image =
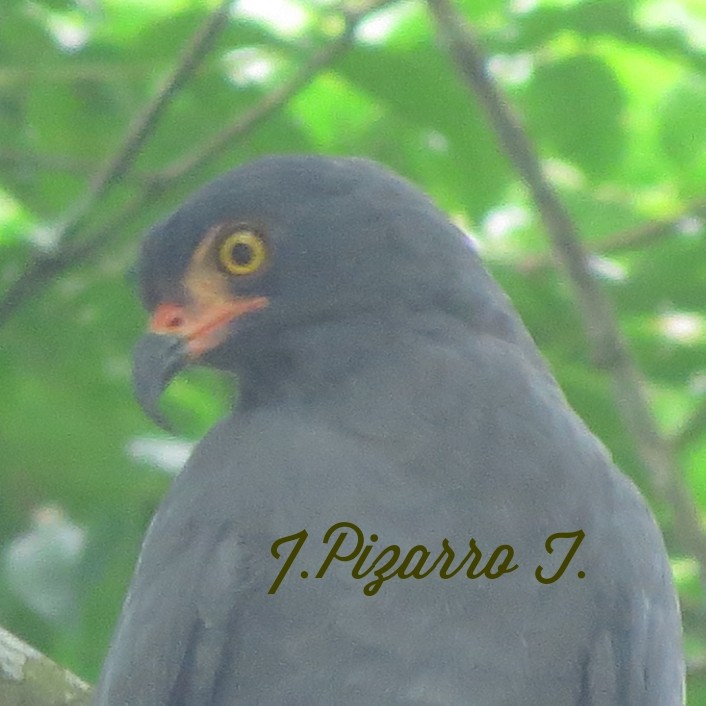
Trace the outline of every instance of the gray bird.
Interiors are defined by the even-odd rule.
[[[142,296],[152,327],[134,352],[137,397],[155,419],[160,394],[175,374],[190,362],[238,374],[239,394],[235,409],[202,440],[165,497],[150,526],[95,696],[96,706],[677,706],[683,703],[683,664],[678,606],[662,537],[640,494],[571,409],[507,298],[487,273],[467,240],[425,196],[402,179],[363,159],[281,156],[261,159],[222,176],[199,191],[146,236],[138,263]]]

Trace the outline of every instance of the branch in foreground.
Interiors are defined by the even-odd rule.
[[[533,145],[487,70],[485,58],[477,40],[464,18],[448,0],[427,0],[441,39],[446,45],[462,77],[487,114],[491,125],[506,155],[527,185],[551,240],[553,251],[571,286],[579,306],[582,321],[590,344],[594,363],[610,372],[616,402],[623,421],[631,434],[642,462],[649,471],[653,488],[665,496],[673,509],[674,526],[683,547],[697,558],[702,568],[706,566],[706,539],[701,530],[696,506],[683,481],[672,447],[661,435],[646,398],[643,380],[627,349],[611,304],[591,273],[588,257],[574,223],[545,176]]]
[[[0,703],[4,706],[84,706],[89,703],[91,688],[70,672],[62,668],[4,629],[0,628]]]

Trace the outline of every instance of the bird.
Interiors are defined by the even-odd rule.
[[[202,187],[145,235],[136,268],[149,328],[134,348],[134,381],[137,399],[148,415],[164,425],[159,399],[171,380],[188,365],[209,366],[237,377],[237,393],[232,410],[201,439],[151,520],[95,693],[95,706],[397,706],[676,706],[684,702],[684,667],[679,609],[663,538],[644,499],[571,407],[508,297],[489,274],[470,238],[414,184],[362,157],[268,155],[235,168]]]

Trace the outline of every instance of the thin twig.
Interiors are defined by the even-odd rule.
[[[191,153],[184,156],[163,171],[161,178],[167,182],[180,179],[202,167],[259,125],[310,83],[317,76],[328,67],[352,45],[356,31],[361,22],[373,13],[399,1],[397,0],[372,0],[353,10],[343,10],[346,24],[340,34],[309,59],[291,79],[275,89],[260,102],[247,111],[233,124],[227,127],[204,145],[200,146]]]
[[[195,33],[182,53],[170,75],[166,77],[156,95],[143,112],[133,121],[122,143],[113,156],[91,181],[84,199],[75,207],[74,211],[64,223],[57,235],[58,242],[75,234],[82,226],[86,217],[112,186],[117,181],[129,170],[146,140],[154,131],[161,117],[175,95],[193,73],[212,46],[218,34],[225,26],[232,0],[223,0],[219,6]]]
[[[678,234],[680,225],[689,219],[703,219],[706,215],[706,197],[701,197],[688,204],[672,217],[649,221],[634,227],[613,234],[589,244],[593,255],[607,255],[615,253],[637,250],[661,242]],[[518,268],[522,273],[533,274],[546,270],[554,265],[554,259],[549,253],[530,257],[518,264]]]
[[[48,276],[61,270],[68,261],[63,241],[72,239],[79,233],[111,187],[129,170],[146,140],[155,130],[160,118],[177,92],[181,88],[211,47],[218,33],[225,25],[232,0],[223,0],[219,6],[196,32],[180,56],[171,74],[167,76],[156,95],[143,112],[133,121],[120,147],[91,181],[83,198],[73,206],[54,231],[54,239],[57,245],[53,252],[38,254],[13,284],[8,289],[0,302],[0,325],[34,290],[34,286],[46,280]]]
[[[615,398],[623,420],[631,434],[642,462],[649,470],[653,488],[668,500],[673,510],[674,525],[683,547],[695,555],[702,567],[706,566],[706,541],[700,527],[697,508],[681,477],[679,467],[670,444],[662,437],[648,403],[642,378],[629,353],[610,302],[591,274],[588,258],[574,223],[545,176],[533,145],[487,70],[487,64],[479,44],[465,19],[448,0],[427,0],[442,39],[474,97],[483,107],[506,155],[526,183],[550,237],[554,254],[574,291],[595,364],[607,370],[611,376]]]
[[[260,102],[241,115],[236,122],[227,127],[204,145],[200,146],[165,169],[160,178],[165,181],[171,182],[195,171],[219,155],[246,134],[250,132],[285,104],[339,57],[351,44],[356,29],[362,18],[372,10],[368,9],[363,13],[350,14],[342,32],[308,60],[291,79],[267,94]],[[375,10],[389,2],[376,3]]]
[[[110,222],[88,232],[81,238],[68,240],[56,251],[36,257],[9,288],[0,302],[0,325],[6,321],[16,309],[59,273],[94,256],[114,241],[120,229],[130,223],[147,206],[176,182],[182,180],[209,161],[220,155],[225,147],[231,147],[283,106],[296,94],[308,85],[352,44],[356,28],[368,16],[398,0],[376,0],[356,10],[345,13],[346,23],[341,33],[320,49],[288,80],[265,96],[207,144],[175,162],[158,175],[128,203],[122,206],[118,214]]]
[[[686,448],[690,443],[703,436],[706,425],[706,399],[704,397],[682,426],[679,432],[672,437],[671,442],[675,451],[680,451]]]

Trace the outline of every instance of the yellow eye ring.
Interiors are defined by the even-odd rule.
[[[220,265],[229,273],[235,275],[247,275],[258,271],[266,262],[268,253],[266,244],[259,234],[251,230],[244,229],[236,231],[224,238],[218,248],[218,257]]]

